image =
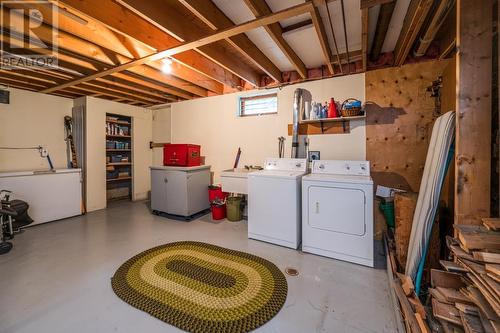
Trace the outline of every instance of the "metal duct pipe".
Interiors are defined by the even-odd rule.
[[[414,53],[415,56],[418,57],[425,55],[425,54],[440,28],[453,7],[455,3],[455,0],[444,0],[440,1],[435,9],[435,13],[430,23],[423,34],[422,34],[417,43]]]
[[[299,150],[299,140],[298,135],[299,127],[300,113],[303,103],[303,91],[301,88],[297,88],[294,93],[293,114],[292,138],[291,158],[298,158]]]

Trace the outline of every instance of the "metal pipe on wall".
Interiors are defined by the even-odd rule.
[[[299,150],[299,139],[298,135],[300,115],[300,110],[303,104],[303,92],[301,88],[297,88],[294,93],[293,112],[292,140],[291,158],[298,158]]]

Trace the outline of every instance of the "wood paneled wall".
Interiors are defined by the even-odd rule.
[[[437,116],[435,112],[435,100],[426,89],[435,80],[443,74],[450,64],[451,60],[442,60],[405,65],[401,67],[383,69],[366,72],[366,90],[367,112],[366,126],[367,146],[367,158],[371,163],[371,169],[374,180],[378,184],[418,192],[421,180],[433,124]],[[443,113],[449,111],[450,105],[447,101],[442,108]],[[453,89],[446,87],[441,92],[453,93]]]

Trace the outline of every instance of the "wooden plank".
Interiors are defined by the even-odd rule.
[[[395,7],[396,1],[391,1],[381,5],[378,17],[374,36],[372,45],[370,53],[370,60],[375,61],[379,58],[385,39]]]
[[[129,10],[115,2],[110,0],[89,0],[85,1],[75,0],[65,0],[58,3],[71,11],[76,11],[89,17],[99,22],[112,30],[141,42],[157,50],[162,50],[177,44],[178,42],[176,39],[162,30],[136,15]],[[174,60],[189,68],[207,76],[207,77],[231,87],[237,87],[241,85],[241,81],[237,76],[195,51],[189,51],[175,55]]]
[[[431,285],[435,288],[440,287],[458,289],[465,287],[466,285],[462,279],[462,274],[453,273],[435,269],[431,269]]]
[[[433,2],[432,0],[411,0],[409,7],[404,20],[402,29],[398,38],[394,54],[395,54],[395,65],[400,66],[404,63],[422,26],[425,21]]]
[[[480,319],[478,316],[470,314],[465,313],[460,311],[460,317],[464,327],[466,333],[484,333],[484,329]]]
[[[465,225],[461,225],[455,224],[454,227],[458,233],[458,237],[464,249],[468,251],[478,249],[496,250],[500,250],[500,233],[487,230],[484,226]]]
[[[406,321],[410,327],[413,333],[423,333],[413,311],[411,305],[406,297],[402,288],[399,280],[393,280],[393,287],[397,297],[401,305],[402,310]]]
[[[491,306],[479,290],[479,289],[473,286],[469,286],[466,290],[463,290],[466,294],[469,297],[475,302],[476,306],[478,306],[485,315],[488,320],[499,321],[500,321],[500,319]]]
[[[318,10],[315,6],[311,12],[312,21],[320,43],[326,65],[331,75],[335,74],[334,69],[332,63],[332,53],[329,44],[328,38],[326,33],[325,28]]]
[[[492,65],[492,0],[457,0],[457,7],[457,109],[455,163],[455,224],[481,224],[481,218],[490,216],[491,132],[491,87]]]
[[[418,194],[413,192],[404,192],[402,193],[396,193],[394,198],[395,220],[395,231],[394,235],[396,251],[396,257],[401,267],[405,267],[407,257],[409,241],[411,235],[412,223],[418,197]]]
[[[154,61],[193,49],[205,45],[215,42],[222,39],[234,36],[264,25],[274,23],[284,19],[300,15],[311,11],[311,3],[304,3],[304,4],[291,7],[282,11],[269,15],[226,29],[219,30],[203,38],[197,40],[181,43],[175,46],[157,53],[143,57],[115,67],[81,78],[69,82],[43,91],[45,93],[51,92],[92,80],[108,75],[126,70],[143,64],[150,61]]]
[[[292,31],[298,30],[302,28],[307,27],[313,24],[312,19],[308,19],[301,21],[287,26],[282,28],[282,33],[285,34]]]
[[[479,308],[473,305],[469,304],[460,303],[456,303],[455,306],[458,310],[465,313],[470,314],[478,315],[479,313]],[[474,305],[473,301],[468,298],[471,301]],[[468,297],[466,296],[464,295],[464,297]]]
[[[448,302],[453,303],[457,303],[472,304],[473,302],[467,297],[462,294],[458,289],[440,287],[436,287],[437,291],[441,293],[446,300]]]
[[[282,82],[282,77],[281,72],[277,66],[244,34],[240,34],[227,39],[226,39],[233,47],[246,56],[256,65],[277,82]],[[212,0],[180,0],[180,2],[201,20],[214,30],[227,28],[235,25],[213,2]]]
[[[485,270],[490,273],[495,275],[500,276],[500,265],[496,264],[486,264],[485,266]]]
[[[435,317],[454,324],[462,326],[462,324],[459,311],[452,305],[442,303],[433,298],[432,301],[432,306],[433,314]]]
[[[406,296],[410,296],[414,294],[414,290],[415,290],[412,279],[408,276],[400,273],[397,273],[398,276],[401,282],[401,286]]]
[[[438,301],[442,303],[453,304],[452,302],[447,301],[443,294],[439,292],[436,288],[429,288],[428,290],[430,295],[434,298],[438,300]]]
[[[473,252],[473,258],[476,260],[488,263],[496,264],[500,264],[500,253],[480,252]]]
[[[462,266],[452,261],[440,260],[440,263],[446,271],[458,273],[467,272],[468,270]]]
[[[423,316],[419,313],[416,313],[415,316],[420,328],[422,332],[423,333],[431,333],[430,329],[429,328],[426,323],[422,317]]]
[[[303,79],[307,78],[307,70],[304,64],[300,58],[290,46],[283,36],[282,27],[277,23],[272,24],[268,24],[264,26],[265,29],[270,36],[287,58],[294,67],[299,74]],[[244,0],[245,4],[249,7],[252,12],[257,18],[262,16],[271,14],[272,12],[270,8],[264,0]],[[311,14],[313,9],[311,7]]]
[[[496,231],[500,231],[500,218],[483,218],[482,220],[483,224],[487,229]]]
[[[308,123],[299,124],[299,135],[310,135],[333,134],[345,134],[350,132],[350,121],[346,121],[342,123],[338,122],[324,123],[319,124],[317,123],[312,124]],[[288,124],[288,135],[292,135],[292,124]]]

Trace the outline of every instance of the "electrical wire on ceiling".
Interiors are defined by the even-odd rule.
[[[343,70],[339,52],[338,45],[336,39],[336,37],[334,32],[333,25],[329,8],[328,4],[325,0],[325,4],[327,12],[329,24],[332,35],[336,53],[337,61],[341,71],[342,74],[343,72]]]

